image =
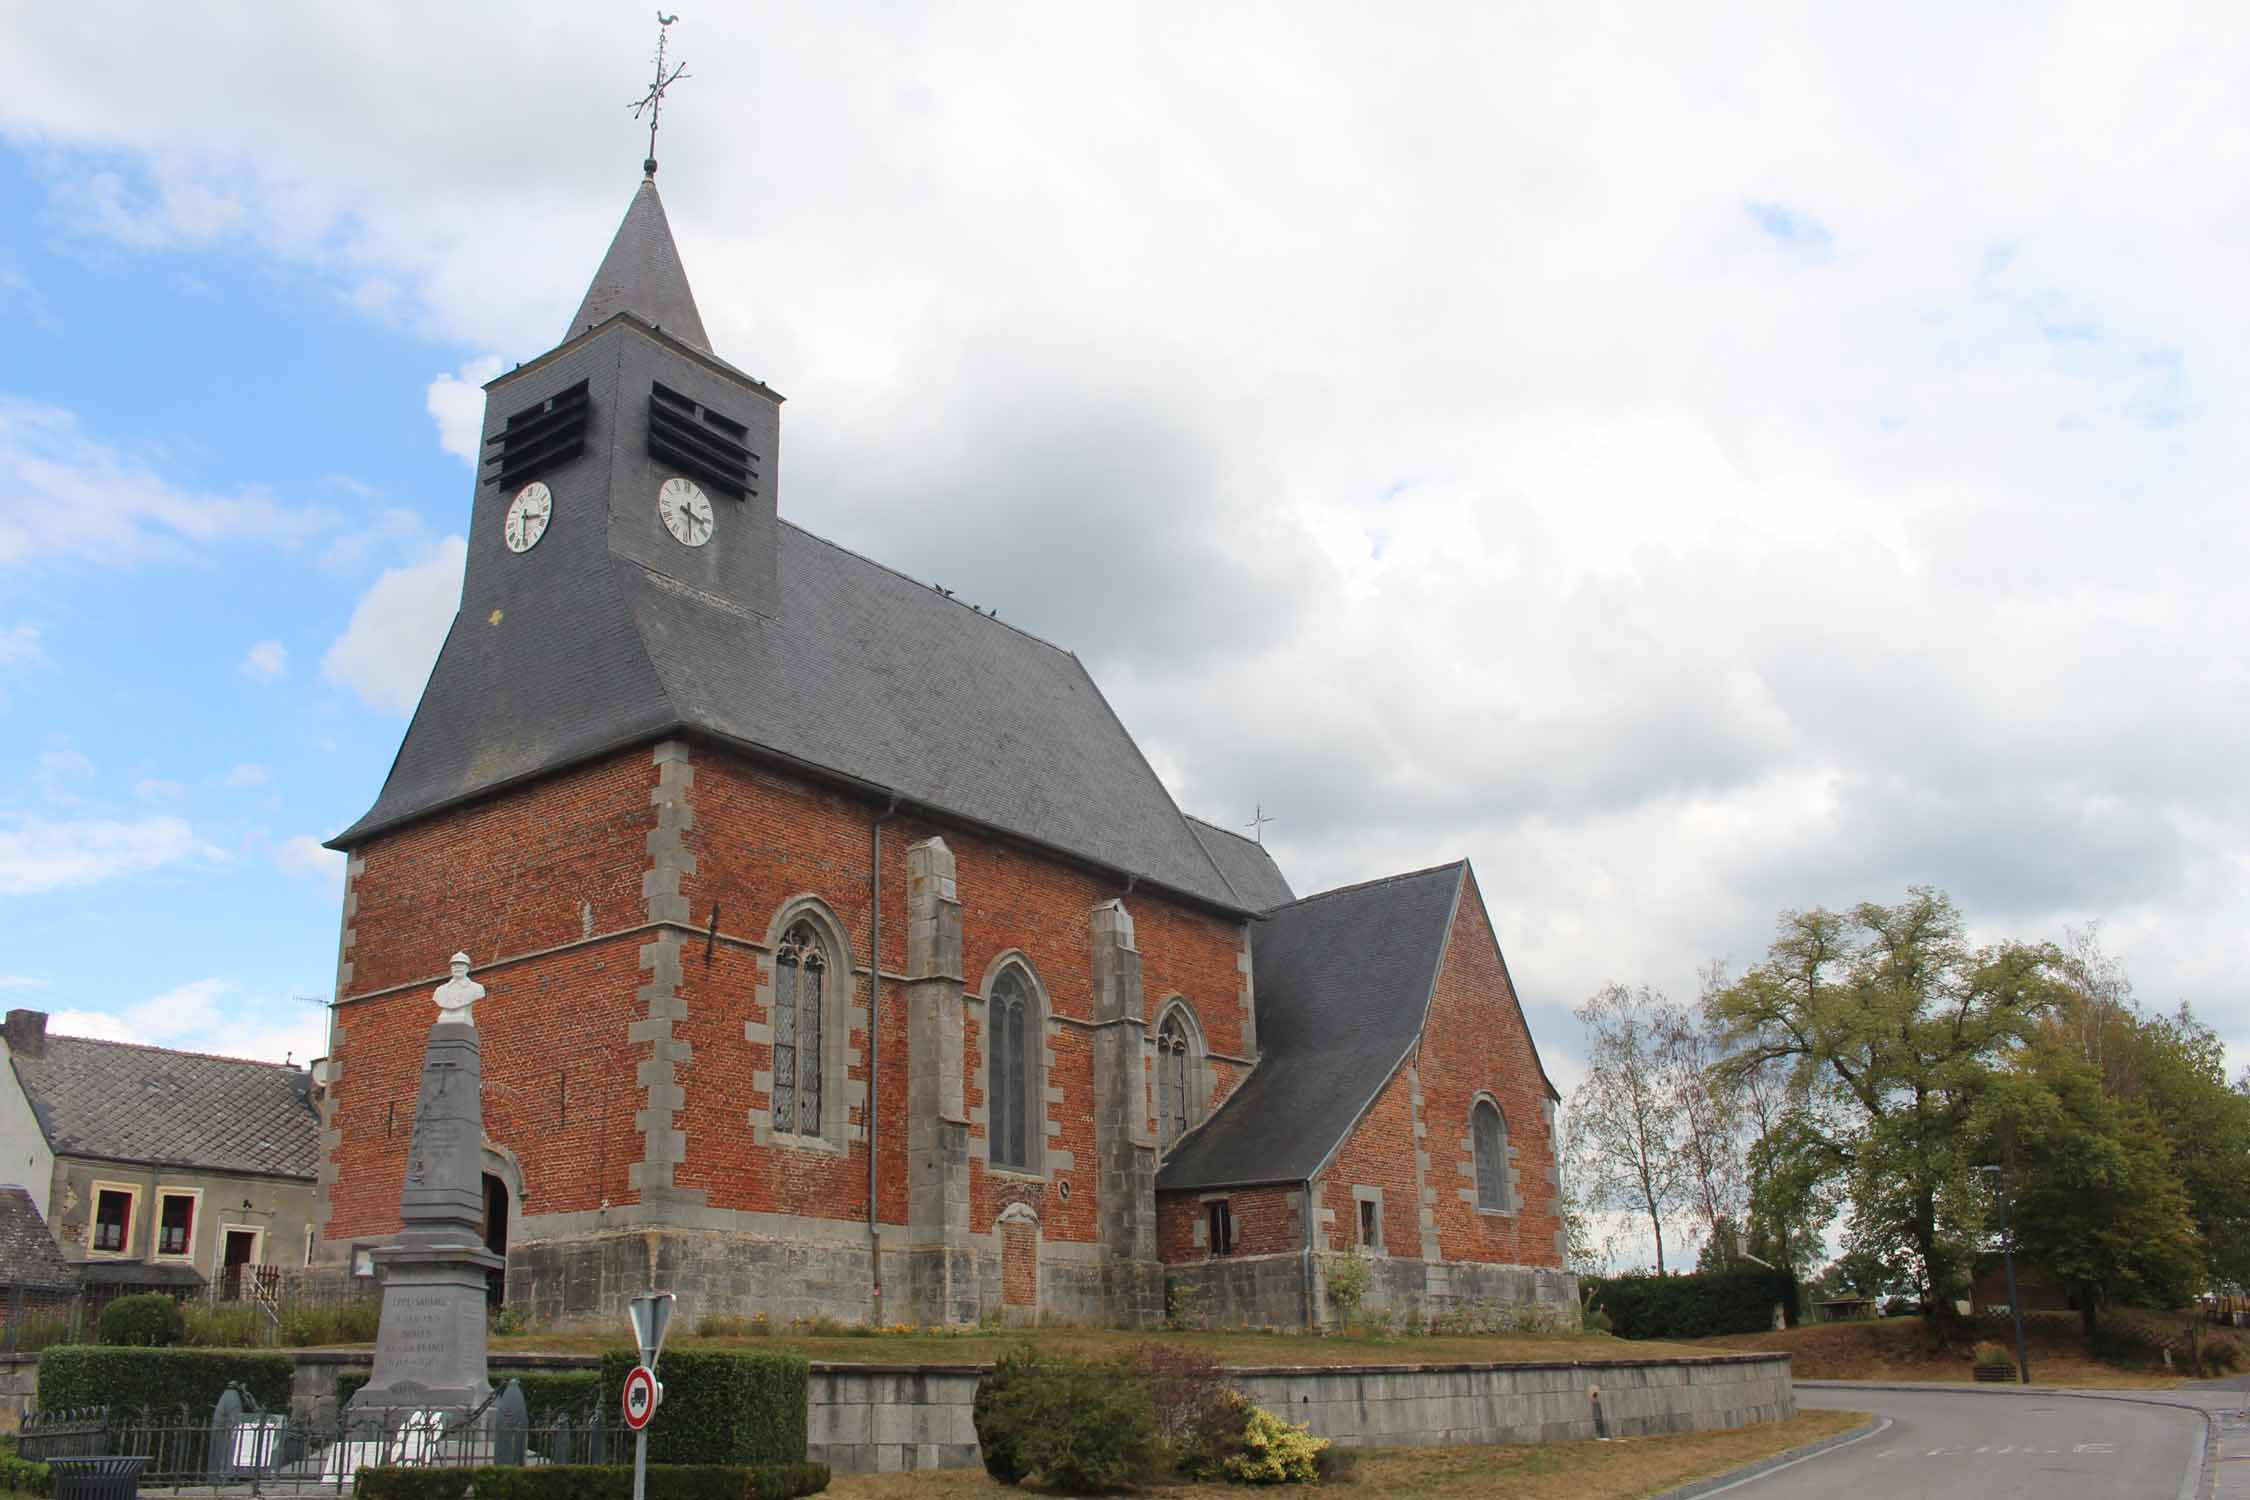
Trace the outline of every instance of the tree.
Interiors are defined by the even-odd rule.
[[[1677,1152],[1681,1193],[1703,1232],[1706,1247],[1699,1263],[1717,1253],[1728,1266],[1739,1263],[1741,1248],[1737,1224],[1744,1206],[1745,1189],[1740,1110],[1733,1091],[1715,1081],[1715,1069],[1723,1054],[1723,1038],[1683,1007],[1662,1006],[1656,1015],[1662,1084],[1672,1093],[1672,1112],[1678,1123]]]
[[[1949,1310],[1983,1219],[1984,1202],[1972,1179],[1971,1117],[1995,1070],[2059,1002],[2058,955],[2051,947],[2010,944],[1970,950],[1959,913],[1943,893],[1917,887],[1896,907],[1864,903],[1843,914],[1820,909],[1786,913],[1765,961],[1710,998],[1711,1013],[1727,1029],[1729,1052],[1722,1074],[1735,1080],[1779,1061],[1801,1064],[1809,1103],[1788,1116],[1810,1185],[1841,1184],[1850,1202],[1855,1246],[1878,1261],[1912,1266],[1927,1304]]]
[[[1587,1207],[1645,1215],[1653,1238],[1658,1273],[1665,1270],[1664,1218],[1681,1204],[1684,1175],[1679,1091],[1666,1078],[1665,1038],[1679,1021],[1676,1009],[1657,991],[1610,984],[1574,1011],[1588,1035],[1587,1075],[1572,1095],[1567,1117],[1568,1151],[1584,1165],[1583,1197]]]
[[[2108,1091],[2100,1069],[2077,1049],[2070,1026],[2045,1030],[1989,1086],[1979,1108],[1984,1153],[2000,1165],[1998,1188],[2012,1199],[2009,1216],[2021,1260],[2028,1259],[2075,1286],[2086,1333],[2095,1333],[2100,1306],[2118,1301],[2170,1307],[2192,1295],[2204,1271],[2202,1245],[2165,1133],[2140,1101]]]

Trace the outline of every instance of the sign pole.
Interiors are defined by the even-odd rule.
[[[641,1363],[627,1378],[624,1395],[625,1418],[636,1434],[632,1500],[646,1500],[647,1426],[662,1398],[662,1387],[653,1378],[675,1301],[674,1294],[650,1291],[630,1298],[628,1308]],[[645,1387],[648,1408],[635,1419],[634,1392]]]

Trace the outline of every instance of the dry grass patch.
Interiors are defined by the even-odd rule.
[[[1109,1356],[1149,1341],[1199,1348],[1230,1367],[1442,1364],[1565,1361],[1609,1363],[1672,1357],[1705,1357],[1724,1351],[1680,1343],[1620,1340],[1601,1334],[1450,1335],[1377,1337],[1254,1332],[1169,1332],[1049,1328],[1033,1330],[952,1333],[904,1332],[816,1335],[777,1331],[768,1336],[715,1339],[674,1336],[668,1348],[764,1348],[794,1350],[812,1361],[845,1364],[987,1365],[1025,1341],[1050,1350]],[[535,1333],[491,1339],[492,1352],[513,1354],[589,1354],[628,1342],[622,1326],[614,1333]]]
[[[1822,1410],[1803,1412],[1787,1421],[1725,1431],[1616,1441],[1436,1448],[1364,1450],[1351,1481],[1322,1488],[1362,1497],[1411,1496],[1435,1500],[1630,1500],[1708,1477],[1861,1425],[1864,1414]],[[838,1500],[997,1500],[1045,1492],[1001,1485],[979,1470],[883,1475],[836,1475],[825,1494]],[[1242,1500],[1259,1491],[1225,1484],[1159,1485],[1137,1493],[1167,1500]]]
[[[1969,1340],[1989,1340],[2014,1350],[2012,1328],[2004,1318],[1965,1324],[1961,1344],[1941,1346],[1924,1318],[1910,1317],[1864,1322],[1816,1324],[1780,1332],[1734,1335],[1702,1341],[1708,1351],[1789,1353],[1795,1379],[1969,1383],[1972,1379]],[[2097,1361],[2087,1354],[2075,1316],[2034,1315],[2026,1319],[2026,1335],[2033,1379],[2040,1384],[2097,1388],[2160,1389],[2176,1387],[2187,1372],[2134,1371]]]

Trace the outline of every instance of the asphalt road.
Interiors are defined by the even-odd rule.
[[[2034,1497],[2038,1500],[2194,1500],[2204,1419],[2194,1411],[2034,1391],[2013,1395],[1989,1390],[1914,1391],[1798,1386],[1797,1405],[1868,1411],[1890,1419],[1892,1426],[1872,1436],[1726,1490],[1731,1500],[1976,1500]]]

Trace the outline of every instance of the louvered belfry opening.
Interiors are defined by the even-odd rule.
[[[754,493],[757,456],[746,445],[747,427],[660,383],[653,383],[649,405],[648,450],[650,456],[732,498],[743,499]]]
[[[584,450],[590,416],[589,382],[583,380],[509,417],[502,431],[487,443],[494,451],[485,462],[495,468],[488,481],[504,491],[574,459]]]

